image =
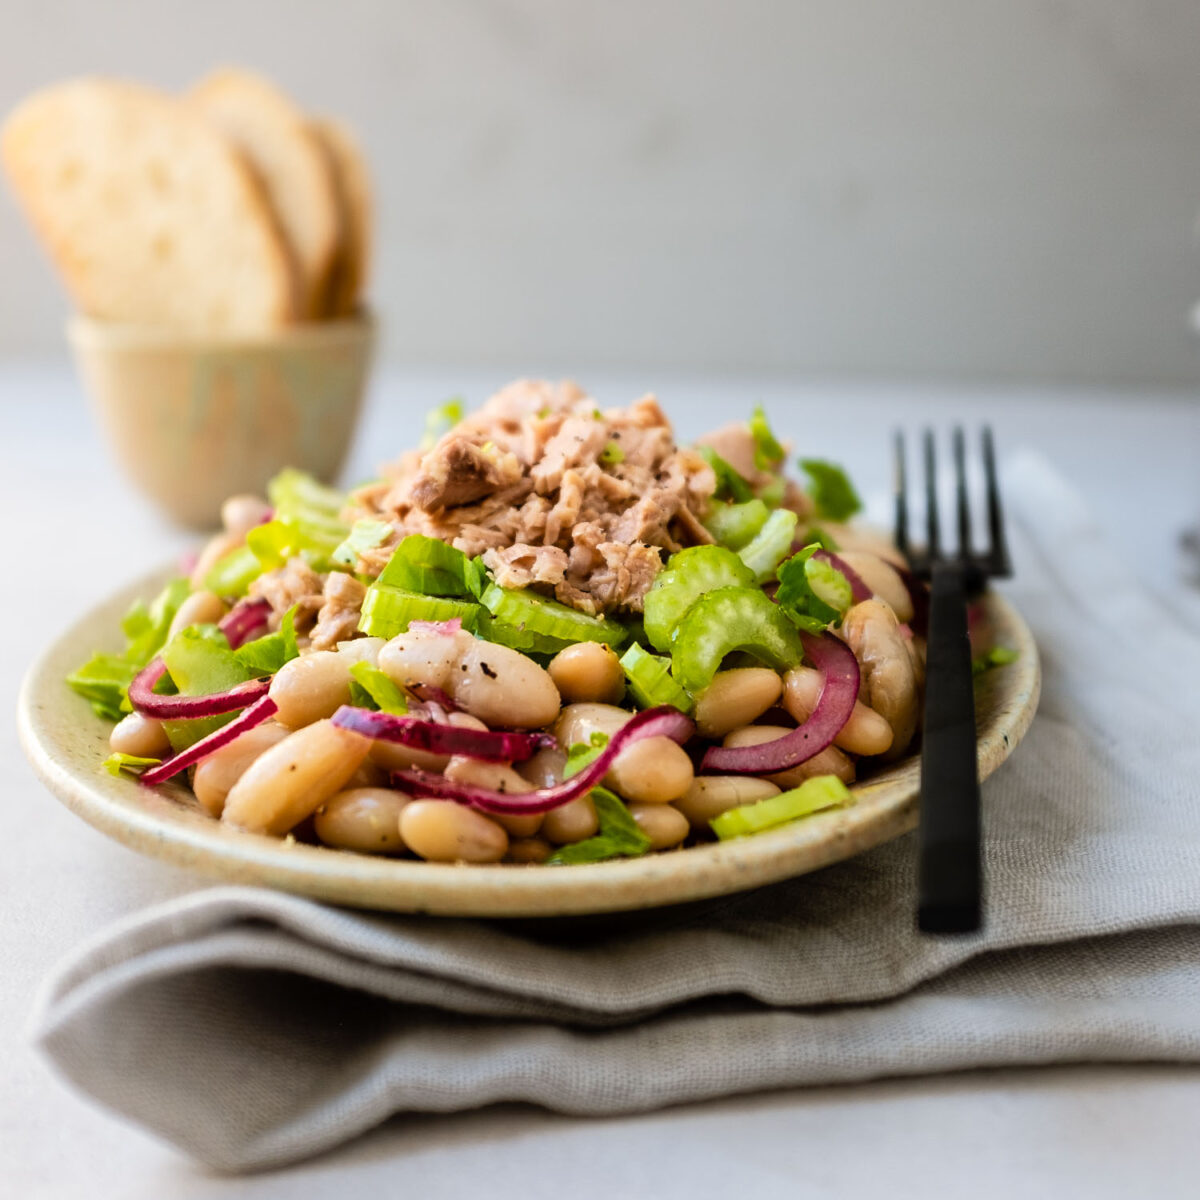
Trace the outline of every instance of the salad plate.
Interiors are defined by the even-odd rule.
[[[357,908],[480,917],[558,917],[653,908],[733,894],[810,872],[860,853],[912,830],[917,820],[920,762],[917,754],[883,768],[853,786],[854,804],[760,834],[639,857],[564,867],[452,865],[362,855],[241,831],[209,818],[186,787],[173,783],[150,789],[124,774],[115,777],[102,770],[111,726],[94,713],[86,700],[66,690],[62,679],[96,647],[114,647],[122,615],[134,599],[157,590],[170,575],[164,570],[134,583],[85,615],[47,650],[29,671],[19,699],[20,739],[40,779],[67,807],[94,827],[136,851],[230,883],[271,887]],[[980,601],[981,616],[995,641],[1015,651],[1015,660],[978,676],[976,692],[979,773],[985,779],[1003,763],[1027,731],[1039,701],[1041,675],[1036,642],[1018,611],[1001,594],[987,593]]]

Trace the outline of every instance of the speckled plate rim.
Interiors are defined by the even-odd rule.
[[[96,649],[114,648],[121,617],[135,597],[154,593],[167,574],[160,571],[127,587],[83,616],[37,660],[25,678],[17,708],[21,743],[38,777],[68,808],[97,829],[141,853],[238,884],[265,886],[359,908],[460,916],[545,917],[626,911],[695,901],[744,891],[819,869],[902,835],[916,825],[920,759],[907,758],[855,788],[856,804],[842,811],[821,815],[754,837],[614,862],[559,868],[445,865],[358,855],[231,830],[205,816],[186,788],[174,785],[147,790],[128,777],[113,778],[102,769],[109,726],[62,683],[69,671]],[[976,691],[980,778],[988,777],[1016,747],[1032,721],[1040,693],[1040,660],[1031,632],[1014,607],[999,594],[988,595],[983,608],[1000,642],[1018,651],[1017,661],[981,676]]]

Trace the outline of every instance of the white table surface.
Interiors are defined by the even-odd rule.
[[[32,777],[9,721],[0,735],[6,837],[0,883],[0,1197],[327,1197],[357,1195],[540,1197],[866,1197],[1057,1197],[1195,1196],[1200,1069],[1159,1065],[989,1072],[757,1095],[628,1118],[584,1121],[510,1105],[452,1117],[400,1118],[332,1155],[285,1171],[236,1180],[211,1174],[65,1088],[24,1042],[24,1027],[38,982],[65,952],[115,918],[199,886],[203,880],[138,856],[102,837],[54,802]],[[807,452],[843,459],[863,484],[887,485],[887,432],[896,424],[991,419],[1003,449],[1039,447],[1083,490],[1131,559],[1157,588],[1172,588],[1178,568],[1176,533],[1200,513],[1200,397],[791,383],[785,380],[692,380],[606,372],[584,380],[605,403],[624,403],[653,386],[687,437],[764,401],[778,428]],[[0,365],[3,462],[0,511],[8,577],[0,598],[0,681],[9,713],[29,660],[62,626],[111,590],[188,546],[189,537],[166,526],[118,477],[96,435],[73,377],[65,363]],[[410,372],[380,376],[346,478],[357,479],[415,439],[424,409],[455,392],[477,401],[507,375],[474,370]]]

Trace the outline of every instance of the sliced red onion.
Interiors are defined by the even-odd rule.
[[[277,705],[269,696],[264,695],[238,716],[228,723],[191,746],[140,775],[139,782],[147,786],[154,786],[164,782],[236,739],[240,734],[262,723],[277,711]]]
[[[165,720],[181,720],[215,716],[244,708],[266,694],[271,684],[267,679],[247,681],[225,692],[199,696],[159,695],[152,690],[166,672],[166,667],[161,658],[155,658],[132,681],[128,690],[129,700],[135,711],[145,716]]]
[[[244,599],[239,601],[219,623],[218,627],[225,635],[232,649],[236,649],[250,639],[250,634],[267,625],[271,609],[269,602],[264,599]]]
[[[828,632],[817,635],[799,631],[806,656],[824,676],[824,683],[816,705],[808,720],[782,738],[752,746],[709,748],[702,762],[702,771],[757,775],[774,773],[790,769],[810,759],[831,745],[852,714],[860,683],[858,663],[850,647]]]
[[[485,812],[503,815],[519,815],[543,813],[559,807],[585,794],[600,783],[617,755],[628,746],[645,738],[665,736],[682,745],[693,735],[696,726],[691,719],[672,706],[661,706],[640,712],[611,737],[604,749],[589,765],[561,784],[524,793],[508,794],[448,779],[439,774],[416,770],[396,772],[391,777],[393,786],[416,797],[428,797],[451,800]]]
[[[823,548],[814,552],[813,557],[825,561],[844,576],[851,587],[853,602],[858,603],[871,599],[874,593],[867,585],[859,574],[837,554]]]
[[[461,754],[468,758],[477,758],[487,762],[523,762],[541,750],[558,746],[558,739],[548,733],[499,733],[489,729],[462,729],[455,725],[443,725],[411,716],[398,717],[395,713],[377,712],[344,704],[333,715],[333,723],[351,731],[382,742],[390,742],[435,754]]]
[[[411,632],[421,632],[444,636],[452,636],[462,631],[462,620],[458,617],[442,621],[426,621],[418,620],[410,621],[407,629]]]

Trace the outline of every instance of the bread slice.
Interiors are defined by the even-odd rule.
[[[343,220],[343,241],[330,281],[325,312],[332,317],[350,316],[358,311],[369,273],[372,236],[372,205],[370,180],[365,158],[357,142],[344,126],[328,118],[314,118],[312,127],[322,144],[333,168]]]
[[[114,80],[85,78],[54,86],[29,97],[12,113],[0,134],[0,154],[18,197],[80,307],[90,316],[117,321],[169,325],[205,331],[260,331],[279,327],[295,316],[292,272],[283,240],[252,172],[227,140],[189,106],[153,89]]]
[[[243,151],[260,177],[292,251],[298,270],[302,299],[302,316],[321,317],[342,235],[333,171],[322,146],[305,116],[287,96],[266,79],[240,69],[226,68],[214,72],[193,88],[189,98]]]

